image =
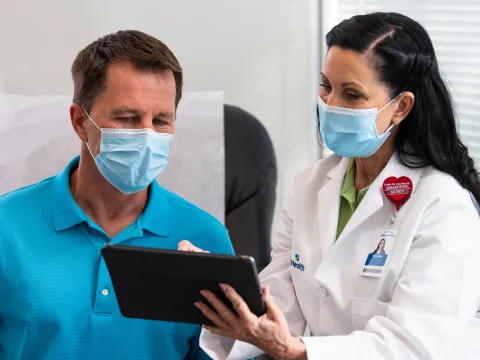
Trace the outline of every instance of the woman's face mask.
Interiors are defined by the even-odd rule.
[[[400,94],[380,109],[354,109],[330,106],[325,103],[319,96],[318,99],[318,107],[321,135],[326,145],[330,150],[343,157],[350,158],[356,157],[363,158],[371,156],[377,151],[390,135],[390,131],[396,124],[391,124],[383,134],[378,134],[377,127],[377,115],[396,100]]]

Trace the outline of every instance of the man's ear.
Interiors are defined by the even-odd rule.
[[[396,110],[395,110],[392,118],[392,122],[397,125],[401,123],[407,116],[413,107],[413,106],[415,102],[415,95],[411,92],[404,92],[397,100],[398,106]]]
[[[85,116],[86,116],[85,112],[82,107],[77,104],[72,104],[70,108],[70,113],[71,123],[74,130],[78,136],[82,141],[87,142],[87,135],[85,129]]]

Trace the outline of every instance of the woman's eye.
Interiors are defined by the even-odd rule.
[[[328,84],[321,83],[320,86],[322,88],[328,91],[332,90],[331,89],[331,86],[327,85]]]
[[[353,100],[357,100],[362,97],[362,94],[358,93],[353,93],[350,92],[346,93],[346,94],[348,98]]]

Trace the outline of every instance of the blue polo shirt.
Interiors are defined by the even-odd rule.
[[[156,183],[151,184],[148,204],[139,219],[112,239],[82,211],[73,199],[69,185],[70,172],[79,165],[77,157],[58,175],[31,186],[13,192],[0,197],[0,359],[210,359],[197,345],[201,327],[197,325],[142,320],[125,318],[120,314],[111,280],[100,251],[106,243],[172,249],[176,249],[179,241],[187,239],[197,246],[213,253],[234,253],[226,229],[214,218],[188,202],[162,188]]]

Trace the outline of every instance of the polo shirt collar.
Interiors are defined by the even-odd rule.
[[[61,231],[72,227],[83,222],[92,222],[75,201],[72,195],[70,187],[70,175],[78,166],[80,157],[77,156],[67,165],[65,169],[55,176],[53,179],[52,213],[54,226],[57,231]],[[138,220],[140,227],[160,236],[167,236],[169,232],[169,199],[168,192],[159,185],[156,180],[150,185],[147,205]]]
[[[169,217],[171,215],[170,204],[170,198],[169,193],[158,184],[155,179],[149,187],[149,195],[147,204],[139,219],[140,226],[144,229],[160,236],[169,236],[169,226],[170,222]]]
[[[70,187],[70,173],[77,168],[79,163],[79,156],[77,156],[67,165],[65,169],[54,177],[53,182],[52,213],[54,226],[57,231],[65,230],[83,222],[87,222],[88,218],[81,208],[76,203],[72,195]]]

